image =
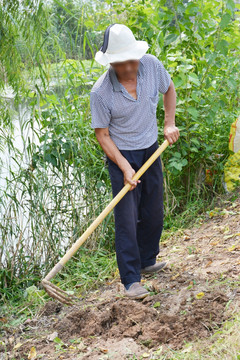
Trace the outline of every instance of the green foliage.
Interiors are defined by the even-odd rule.
[[[25,86],[25,80],[22,75],[22,72],[26,66],[29,70],[35,65],[45,61],[45,56],[43,52],[45,39],[44,38],[45,32],[49,24],[48,21],[48,14],[46,8],[43,7],[43,2],[41,1],[36,2],[31,0],[22,0],[24,1],[14,0],[8,1],[2,0],[0,7],[0,29],[1,59],[0,66],[1,70],[0,81],[0,89],[2,89],[7,82],[14,89],[15,93],[20,95]]]

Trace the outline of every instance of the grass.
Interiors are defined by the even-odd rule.
[[[102,285],[112,281],[118,274],[115,253],[99,248],[92,249],[82,248],[74,258],[74,261],[69,261],[61,272],[54,278],[53,283],[65,290],[72,292],[80,298],[85,296],[87,292],[97,288]],[[40,286],[32,285],[27,288],[21,289],[16,287],[15,296],[9,300],[2,298],[3,304],[0,309],[0,317],[6,319],[7,323],[10,327],[18,325],[26,320],[27,318],[32,317],[38,312],[39,306],[43,306],[47,301],[52,299],[46,293]]]

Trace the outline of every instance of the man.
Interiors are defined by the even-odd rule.
[[[159,243],[163,226],[163,177],[160,157],[154,162],[138,181],[133,181],[132,178],[135,173],[158,147],[157,137],[158,133],[156,114],[159,92],[163,94],[165,114],[164,125],[164,135],[171,145],[179,138],[179,131],[175,124],[176,95],[174,85],[169,74],[155,55],[145,54],[149,46],[146,41],[137,41],[129,28],[122,24],[112,24],[105,30],[103,46],[95,55],[95,60],[104,65],[110,64],[109,68],[93,85],[90,95],[90,102],[92,117],[91,127],[95,129],[96,137],[106,155],[112,188],[113,196],[119,192],[126,183],[132,184],[130,190],[114,208],[115,228],[115,244],[117,261],[121,280],[124,286],[125,295],[130,298],[139,299],[143,298],[150,293],[141,285],[141,273],[150,273],[159,271],[166,266],[166,262],[156,262],[156,258],[159,252]]]

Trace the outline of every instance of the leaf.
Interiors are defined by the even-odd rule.
[[[177,76],[178,77],[174,77],[173,80],[173,81],[175,88],[178,88],[183,85],[184,82],[182,78]]]
[[[28,355],[28,359],[31,360],[36,359],[37,354],[36,351],[35,347],[33,345],[33,348],[32,346]]]
[[[58,332],[54,331],[56,332],[54,332],[49,335],[48,334],[47,340],[51,341],[55,341],[53,340],[58,337]]]
[[[155,302],[157,303],[154,303],[153,307],[155,308],[160,307],[160,302]]]
[[[68,348],[68,349],[73,350],[77,349],[77,347],[72,345],[71,344]]]
[[[175,158],[180,159],[181,158],[181,154],[178,152],[174,152],[174,154],[173,154]]]
[[[224,14],[221,21],[219,25],[221,29],[225,29],[223,28],[227,27],[231,20],[231,18],[230,14],[226,13],[227,14]]]
[[[236,89],[238,88],[238,84],[237,83],[234,79],[230,78],[227,80],[227,84],[231,87],[229,88]]]
[[[191,97],[195,102],[199,103],[200,101],[196,93],[192,92]]]
[[[227,55],[228,50],[228,46],[229,44],[226,40],[222,39],[222,40],[218,42],[216,46],[217,50],[219,50],[222,54]]]
[[[194,84],[199,86],[200,84],[200,82],[198,77],[195,73],[191,73],[188,75],[189,81],[190,81],[194,83]]]
[[[200,145],[199,141],[195,138],[192,138],[191,141],[193,143],[197,146],[201,146]]]
[[[178,35],[176,34],[170,34],[165,38],[164,43],[166,45],[168,45],[174,41],[178,38]]]
[[[227,251],[231,252],[235,250],[236,246],[235,244],[233,245],[227,249],[229,250]]]
[[[182,166],[186,166],[188,164],[188,160],[184,158],[183,160],[182,158],[181,164]]]
[[[199,114],[197,109],[193,107],[189,107],[187,110],[187,112],[195,118],[197,118]]]
[[[93,20],[89,19],[84,21],[84,25],[87,27],[92,28],[94,27],[95,23]]]
[[[172,161],[171,164],[171,166],[180,171],[182,170],[182,165],[181,164],[174,161]]]
[[[63,344],[63,342],[59,337],[55,337],[53,341],[58,344]]]
[[[198,153],[198,149],[195,147],[190,147],[191,152],[193,152]]]
[[[170,280],[174,280],[181,275],[179,274],[181,273],[178,273],[170,278],[172,279]]]
[[[19,342],[14,346],[14,348],[12,349],[16,350],[20,348],[23,344]]]
[[[215,246],[220,242],[218,241],[213,241],[215,242],[211,242],[210,245]]]
[[[196,295],[196,299],[200,299],[205,295],[204,292],[200,292]]]
[[[212,263],[212,260],[209,260],[205,266],[205,268],[209,267]]]
[[[230,229],[229,230],[229,226],[226,226],[224,229],[223,233],[225,234],[229,233]]]
[[[228,9],[232,12],[234,12],[235,8],[235,4],[233,0],[227,0],[227,4],[226,5]]]

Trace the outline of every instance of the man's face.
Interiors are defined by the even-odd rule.
[[[111,65],[114,69],[118,76],[124,79],[128,80],[129,79],[133,79],[136,77],[139,65],[139,60],[126,60],[128,61],[110,63]]]

